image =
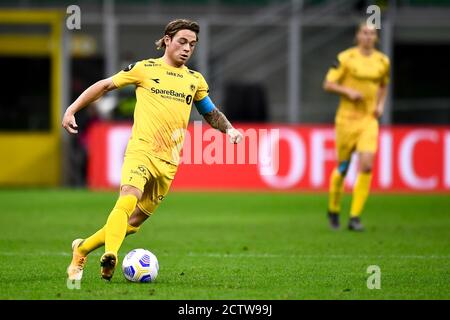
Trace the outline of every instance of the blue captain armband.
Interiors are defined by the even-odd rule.
[[[204,115],[210,112],[215,109],[215,106],[209,97],[208,95],[201,100],[194,102],[195,106],[200,114],[203,115]]]

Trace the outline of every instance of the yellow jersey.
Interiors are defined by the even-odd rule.
[[[341,95],[338,110],[336,116],[336,120],[352,120],[361,118],[373,114],[376,108],[378,89],[383,85],[387,85],[389,81],[389,75],[390,65],[389,58],[381,52],[376,50],[368,56],[363,55],[357,47],[352,47],[338,54],[336,63],[329,70],[326,76],[326,81],[334,82],[346,87],[359,91],[363,97],[360,101],[353,102],[345,96]]]
[[[185,131],[187,127],[193,102],[201,100],[207,96],[209,91],[207,83],[200,73],[189,69],[185,66],[178,68],[168,65],[160,58],[143,60],[129,66],[113,76],[112,80],[116,87],[120,88],[130,84],[135,84],[136,103],[132,133],[126,150],[138,150],[173,164],[178,165],[180,158],[180,153],[184,140]]]

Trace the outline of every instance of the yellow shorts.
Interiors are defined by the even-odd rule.
[[[336,147],[338,159],[339,162],[350,160],[351,156],[354,151],[361,152],[375,153],[377,151],[378,143],[378,137],[379,127],[378,120],[372,117],[369,117],[358,120],[350,121],[341,121],[337,120],[335,128],[336,136]]]
[[[143,192],[142,198],[138,201],[137,205],[145,214],[149,215],[153,214],[168,192],[177,170],[177,166],[141,151],[127,151],[125,155],[124,162],[122,167],[121,186],[128,185],[135,187]]]

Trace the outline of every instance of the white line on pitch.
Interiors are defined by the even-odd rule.
[[[450,259],[450,255],[344,255],[346,254],[338,255],[326,255],[328,254],[320,255],[296,254],[283,254],[261,253],[213,253],[191,252],[184,254],[179,254],[169,253],[159,253],[158,256],[179,256],[200,257],[223,258],[283,258],[320,259],[324,258],[329,259],[347,259],[351,258],[366,259],[381,259],[385,258],[406,259]],[[54,251],[42,252],[12,252],[0,251],[0,256],[71,256],[71,252],[58,252]],[[89,255],[91,256],[100,256],[101,252],[96,252]]]

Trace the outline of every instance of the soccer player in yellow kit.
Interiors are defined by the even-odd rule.
[[[192,21],[181,19],[170,22],[166,27],[164,37],[156,42],[158,49],[166,49],[162,58],[143,60],[129,66],[112,77],[99,81],[84,91],[66,111],[61,124],[69,133],[77,134],[77,127],[74,115],[78,111],[111,90],[132,84],[136,86],[136,103],[132,133],[127,146],[122,171],[119,197],[104,226],[94,234],[85,239],[77,239],[72,242],[72,260],[67,270],[69,280],[81,280],[88,253],[104,245],[105,251],[100,260],[101,276],[107,280],[111,279],[118,261],[118,251],[126,235],[136,233],[144,221],[153,214],[168,192],[177,169],[181,149],[193,102],[208,124],[229,136],[231,143],[239,143],[242,139],[242,134],[234,128],[223,114],[217,109],[208,96],[208,85],[201,74],[187,68],[185,64],[191,56],[198,41],[199,25]]]
[[[338,164],[331,174],[329,188],[328,216],[330,225],[334,230],[339,228],[340,203],[344,185],[344,179],[349,168],[352,152],[357,152],[359,165],[357,178],[354,186],[348,228],[355,231],[364,231],[360,217],[369,193],[372,175],[372,168],[377,147],[379,126],[378,120],[383,113],[386,98],[390,67],[389,58],[381,52],[375,49],[377,38],[377,31],[374,27],[364,23],[359,26],[356,35],[357,45],[340,53],[334,66],[329,69],[324,82],[324,90],[335,93],[341,97],[335,120],[336,145]]]

